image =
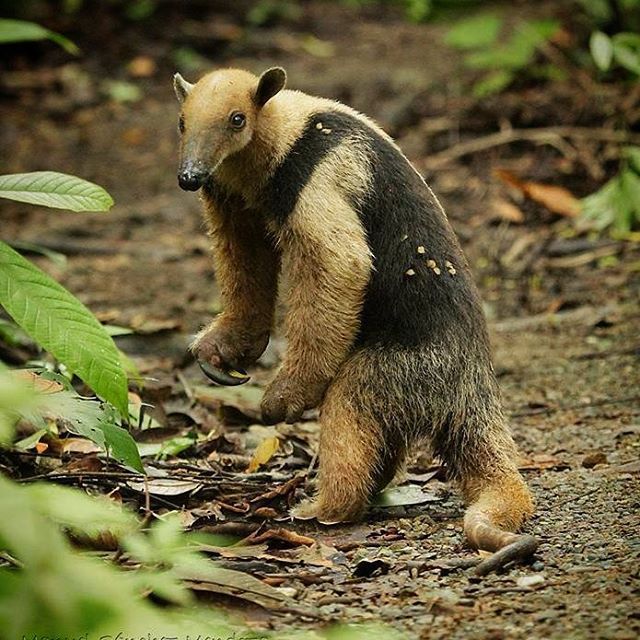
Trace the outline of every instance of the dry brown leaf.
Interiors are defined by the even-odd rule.
[[[525,195],[531,199],[541,204],[554,213],[567,217],[576,217],[580,212],[580,202],[574,195],[565,188],[553,185],[531,182],[524,183],[526,188]]]
[[[580,211],[580,202],[571,192],[564,188],[554,185],[529,181],[523,181],[510,172],[505,170],[499,169],[495,173],[502,181],[520,191],[528,198],[542,205],[552,212],[567,217],[576,217]]]
[[[493,201],[493,208],[500,219],[517,224],[523,224],[525,217],[521,209],[514,204],[504,199],[498,198]]]
[[[272,436],[264,439],[257,447],[247,468],[247,473],[254,473],[262,465],[266,464],[273,456],[277,451],[279,447],[279,440],[277,436]]]
[[[80,453],[87,454],[101,452],[103,449],[90,440],[83,438],[72,438],[74,437],[61,440],[61,451],[65,453]]]
[[[12,370],[10,375],[33,386],[35,390],[42,394],[52,394],[60,392],[64,390],[63,385],[55,381],[43,378],[33,371],[29,370]]]

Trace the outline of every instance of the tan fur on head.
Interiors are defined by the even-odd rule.
[[[260,111],[284,86],[287,76],[282,68],[268,69],[260,78],[248,72],[236,69],[219,70],[207,74],[194,85],[187,82],[178,73],[174,77],[174,89],[182,107],[180,122],[182,136],[180,149],[181,167],[194,167],[204,175],[212,174],[225,159],[247,146],[254,136]]]

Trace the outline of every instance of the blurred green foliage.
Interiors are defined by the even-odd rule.
[[[35,23],[23,20],[5,19],[0,19],[0,44],[28,41],[50,40],[61,46],[69,53],[75,55],[79,53],[78,47],[71,41],[60,34],[47,29]]]
[[[582,219],[591,222],[596,229],[601,230],[611,228],[615,233],[623,236],[627,234],[634,228],[640,225],[640,146],[631,146],[624,149],[624,153],[619,172],[612,178],[598,191],[583,199],[583,208]]]
[[[495,13],[481,13],[456,23],[449,31],[445,39],[446,43],[457,48],[470,51],[465,58],[465,62],[468,67],[488,72],[474,86],[474,95],[481,97],[500,92],[522,76],[531,75],[543,68],[536,69],[534,65],[536,54],[539,48],[557,32],[560,26],[559,21],[553,19],[520,21],[515,27],[510,26],[508,38],[500,38],[500,34],[506,30],[503,18]]]

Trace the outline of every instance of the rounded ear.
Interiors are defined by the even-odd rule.
[[[261,108],[265,103],[283,89],[286,83],[286,73],[284,69],[280,67],[274,67],[267,70],[260,76],[254,99],[255,103]]]
[[[190,92],[194,85],[188,82],[177,72],[173,77],[173,84],[175,93],[177,98],[180,103],[183,103],[187,96]]]

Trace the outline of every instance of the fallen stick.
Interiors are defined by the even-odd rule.
[[[517,141],[528,141],[546,144],[552,143],[562,138],[586,139],[607,142],[640,144],[640,134],[634,134],[623,131],[600,128],[559,126],[525,129],[507,129],[475,139],[456,144],[428,158],[425,163],[426,169],[437,169],[461,157]]]

